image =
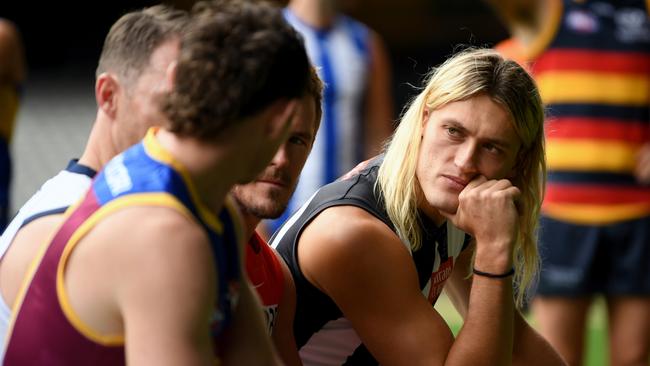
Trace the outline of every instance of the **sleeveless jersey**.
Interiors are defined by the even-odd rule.
[[[134,146],[111,160],[93,182],[92,186],[81,202],[66,212],[67,219],[48,245],[43,246],[23,287],[13,319],[4,360],[4,365],[112,365],[125,363],[123,335],[102,335],[95,332],[80,319],[70,305],[63,283],[63,276],[68,258],[81,238],[105,217],[125,207],[144,206],[161,206],[173,209],[201,225],[209,236],[218,272],[218,302],[213,317],[213,333],[216,338],[229,318],[231,300],[235,300],[239,272],[237,252],[237,243],[223,238],[241,237],[241,227],[235,228],[236,213],[227,207],[216,218],[199,200],[193,183],[183,167],[157,142],[153,128],[141,143]]]
[[[72,160],[65,169],[43,184],[39,190],[23,205],[0,238],[0,261],[17,235],[18,230],[32,221],[44,216],[63,213],[66,209],[81,198],[91,185],[92,178],[97,174],[93,169],[77,163],[76,160]],[[0,345],[5,345],[5,338],[11,317],[11,310],[4,300],[0,295]],[[0,351],[0,360],[3,359],[4,347]]]
[[[257,232],[254,232],[246,247],[245,260],[247,274],[261,301],[265,314],[268,333],[272,334],[275,321],[280,310],[279,305],[281,301],[284,289],[284,276],[281,265],[278,258],[271,247],[259,236]]]
[[[333,181],[356,166],[364,157],[364,134],[363,106],[369,76],[370,48],[370,33],[366,26],[348,17],[340,15],[336,17],[331,27],[324,29],[317,29],[303,22],[289,9],[284,8],[285,19],[304,37],[306,50],[324,85],[322,108],[323,112],[319,129],[311,152],[302,172],[295,192],[284,216],[275,221],[274,229],[287,219],[289,215],[297,210],[318,188]]]
[[[576,224],[597,225],[614,223],[650,215],[650,186],[638,184],[633,174],[637,152],[642,145],[650,142],[650,20],[646,0],[580,1],[565,0],[556,2],[555,17],[548,24],[552,26],[546,30],[528,53],[532,70],[548,112],[546,127],[548,181],[545,199],[542,209],[545,216]]]
[[[294,331],[301,358],[305,365],[376,365],[377,361],[372,357],[351,325],[333,301],[309,282],[302,273],[298,264],[297,253],[297,244],[303,229],[319,214],[329,207],[345,205],[356,206],[371,214],[395,231],[382,203],[384,199],[374,190],[381,158],[377,158],[356,176],[335,182],[323,187],[284,224],[271,240],[272,246],[276,248],[287,263],[291,271],[296,285],[297,297]],[[420,215],[423,232],[422,245],[420,249],[411,253],[418,275],[420,288],[431,304],[435,303],[453,269],[454,261],[469,242],[469,236],[449,224],[438,227],[424,215]],[[403,244],[411,251],[408,243]]]

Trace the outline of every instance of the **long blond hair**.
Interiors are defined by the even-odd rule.
[[[432,69],[425,78],[425,87],[412,101],[403,114],[400,123],[386,148],[384,160],[379,170],[377,186],[384,198],[387,212],[402,241],[409,244],[412,250],[417,250],[421,245],[422,236],[419,220],[416,197],[417,187],[416,168],[423,129],[424,110],[436,110],[450,103],[468,99],[481,93],[489,95],[491,99],[507,108],[513,117],[515,131],[523,145],[518,154],[515,169],[517,173],[511,182],[522,191],[519,236],[514,251],[515,283],[517,287],[517,304],[522,306],[527,291],[535,278],[539,269],[539,257],[537,249],[536,231],[540,207],[544,192],[546,172],[543,131],[544,112],[540,96],[535,83],[528,73],[513,61],[503,59],[497,52],[487,49],[467,49],[456,54],[437,68]]]

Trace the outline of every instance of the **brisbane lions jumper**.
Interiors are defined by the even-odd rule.
[[[42,247],[29,272],[19,296],[8,338],[4,365],[125,365],[124,338],[122,334],[100,335],[82,321],[71,306],[63,282],[66,264],[77,243],[105,217],[125,207],[144,206],[161,206],[173,209],[202,226],[209,237],[215,262],[218,268],[218,293],[219,303],[215,305],[212,328],[215,338],[230,318],[231,300],[235,301],[235,291],[239,278],[237,242],[226,238],[241,237],[235,228],[236,213],[228,208],[223,209],[218,218],[201,204],[193,184],[185,170],[171,155],[158,144],[153,128],[141,143],[132,147],[109,162],[103,171],[99,173],[85,197],[66,212],[67,219],[48,245]]]
[[[378,365],[376,361],[363,344],[352,326],[332,299],[311,284],[302,273],[298,264],[297,247],[300,236],[306,226],[319,214],[329,207],[346,205],[358,207],[370,213],[394,231],[394,226],[386,212],[382,197],[375,188],[379,167],[383,159],[379,157],[370,162],[358,175],[326,185],[314,194],[310,200],[284,224],[271,240],[271,245],[276,248],[287,263],[292,273],[296,286],[297,298],[294,331],[301,358],[306,365]],[[431,304],[435,303],[447,279],[451,274],[455,260],[469,243],[470,237],[449,223],[438,227],[422,213],[419,217],[423,235],[421,248],[412,252],[408,243],[403,243],[411,254],[418,274],[420,289]]]

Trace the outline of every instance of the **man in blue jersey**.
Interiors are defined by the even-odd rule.
[[[376,155],[393,129],[393,100],[391,94],[391,75],[389,59],[384,43],[378,34],[362,23],[343,14],[337,0],[291,0],[284,11],[285,19],[302,34],[312,64],[316,66],[325,86],[323,98],[323,115],[321,119],[320,130],[286,213],[279,219],[270,223],[270,229],[274,230],[321,186],[333,181],[351,169],[360,161]]]
[[[20,210],[0,239],[0,291],[2,295],[0,302],[0,337],[4,339],[10,319],[10,309],[16,298],[23,277],[41,242],[35,239],[54,229],[62,221],[61,214],[66,208],[82,197],[95,174],[114,156],[141,139],[148,127],[160,122],[161,116],[154,100],[165,91],[164,80],[166,68],[177,58],[180,33],[187,18],[186,12],[159,5],[125,14],[113,24],[105,40],[96,73],[95,96],[98,108],[94,124],[85,149],[79,160],[72,160],[65,169],[45,183],[40,189]]]
[[[166,70],[163,86],[171,91],[160,99],[163,114],[158,128],[150,129],[143,141],[115,157],[100,172],[83,200],[66,214],[66,220],[41,253],[42,262],[30,274],[13,325],[5,357],[5,365],[22,364],[35,359],[48,364],[164,364],[203,365],[219,361],[223,364],[276,364],[277,358],[264,329],[259,305],[241,270],[240,253],[244,246],[239,234],[238,217],[223,200],[233,184],[249,181],[257,176],[287,137],[294,109],[306,88],[310,65],[299,35],[285,23],[278,9],[266,4],[237,1],[197,2],[181,41],[180,55]],[[46,330],[38,325],[48,321]],[[25,349],[36,350],[26,356]]]

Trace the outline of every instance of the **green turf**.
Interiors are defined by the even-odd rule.
[[[586,351],[587,349],[586,366],[607,366],[608,362],[608,349],[606,341],[606,316],[604,304],[602,300],[598,300],[592,308],[589,315],[587,342]],[[436,304],[436,308],[449,324],[454,334],[458,332],[462,323],[462,319],[456,311],[446,296],[442,295]],[[530,322],[534,327],[534,322]]]

